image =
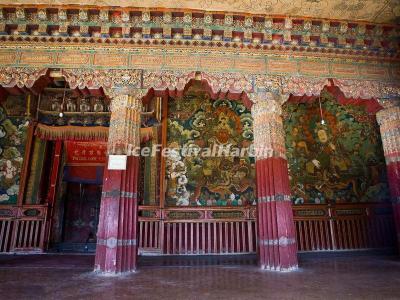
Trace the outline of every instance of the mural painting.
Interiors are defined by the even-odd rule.
[[[289,103],[285,105],[284,114],[284,125],[286,133],[286,143],[291,185],[292,197],[294,204],[313,203],[375,202],[388,200],[389,196],[386,180],[386,171],[378,124],[374,115],[369,115],[364,106],[356,105],[340,105],[333,96],[327,93],[323,93],[320,98],[321,108],[318,100],[312,103]]]
[[[255,181],[254,158],[236,153],[234,156],[228,155],[215,156],[209,155],[212,151],[221,147],[228,149],[230,145],[239,149],[244,149],[251,145],[253,138],[251,113],[242,103],[224,99],[211,100],[208,94],[199,88],[192,87],[182,98],[170,99],[168,109],[169,113],[168,120],[168,146],[171,150],[167,159],[167,205],[172,206],[228,206],[255,205]],[[191,149],[193,152],[183,150]]]
[[[24,114],[25,110],[25,101],[24,97],[18,97],[10,96],[7,100],[0,108],[0,204],[16,204],[18,195],[20,179],[20,174],[23,161],[27,130],[29,123]],[[13,107],[13,110],[7,110],[6,107]],[[18,109],[22,106],[22,109]]]

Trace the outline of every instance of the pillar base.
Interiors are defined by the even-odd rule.
[[[100,266],[95,266],[95,268],[93,271],[93,272],[96,276],[103,277],[119,277],[128,276],[137,273],[136,269],[134,270],[122,272],[109,272],[101,271],[99,267]]]
[[[296,265],[289,267],[285,268],[270,266],[260,266],[261,269],[266,271],[283,272],[289,272],[296,271],[298,270],[298,266],[296,263]]]

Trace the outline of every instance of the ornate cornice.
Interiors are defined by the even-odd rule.
[[[369,99],[373,98],[378,100],[382,98],[389,98],[398,97],[400,94],[400,84],[391,84],[383,82],[366,80],[356,80],[346,79],[348,80],[340,79],[333,79],[333,82],[336,87],[337,85],[347,98],[356,98]]]
[[[219,13],[186,10],[178,13],[173,11],[156,11],[149,9],[88,8],[72,9],[60,7],[43,8],[43,6],[30,5],[29,7],[8,6],[0,9],[0,41],[40,43],[100,44],[145,45],[164,45],[196,47],[231,48],[241,51],[247,49],[252,51],[267,50],[277,50],[301,52],[343,54],[360,57],[399,58],[399,26],[384,24],[369,24],[353,21],[333,21],[319,19],[293,18],[278,16]]]
[[[148,88],[146,89],[152,88],[155,90],[167,90],[167,89],[171,91],[176,90],[183,90],[185,86],[190,80],[195,78],[196,72],[172,71],[157,71],[153,72],[149,71],[143,71],[143,88]]]
[[[302,96],[318,96],[325,86],[334,85],[340,88],[346,97],[351,98],[376,99],[381,100],[400,96],[400,84],[369,80],[333,79],[298,76],[267,75],[234,73],[228,72],[205,72],[169,71],[164,70],[156,71],[150,71],[138,69],[109,69],[105,70],[76,68],[77,69],[61,69],[62,74],[69,84],[70,88],[87,88],[91,89],[102,88],[106,91],[117,92],[122,89],[137,91],[142,90],[144,95],[150,88],[159,91],[183,91],[190,80],[196,79],[207,83],[213,94],[224,93],[245,94],[254,103],[258,102],[262,93],[271,92],[280,95],[280,103],[285,102],[289,95]],[[36,80],[47,73],[48,69],[4,67],[0,69],[0,85],[4,87],[32,87]],[[129,90],[121,94],[130,94]]]
[[[301,96],[306,95],[308,96],[319,95],[325,86],[329,85],[329,80],[326,78],[319,78],[296,76],[275,76],[257,75],[255,78],[255,86],[258,91],[271,91],[278,94],[287,95]]]
[[[241,93],[243,92],[248,93],[252,93],[254,90],[253,84],[254,76],[246,75],[238,73],[201,73],[201,79],[207,81],[207,82],[211,88],[213,93],[215,94],[219,92],[225,93],[229,92],[232,93]]]
[[[315,18],[323,18],[330,28],[325,19],[332,19],[339,23],[340,31],[347,30],[347,20],[358,20],[362,22],[378,22],[382,23],[389,22],[393,23],[398,15],[398,7],[399,3],[395,0],[380,1],[370,0],[342,2],[341,0],[321,1],[305,1],[307,2],[277,0],[273,1],[257,0],[243,0],[239,1],[225,0],[190,0],[163,0],[161,6],[159,0],[143,0],[139,2],[135,0],[116,1],[106,0],[59,0],[52,2],[46,0],[36,0],[34,5],[53,3],[51,8],[59,8],[65,10],[76,10],[80,20],[91,19],[86,12],[87,8],[109,11],[108,15],[102,12],[99,17],[102,21],[108,18],[113,19],[129,20],[129,13],[139,9],[132,9],[141,6],[143,11],[159,12],[158,17],[162,17],[166,22],[172,22],[174,18],[179,17],[188,23],[198,16],[190,12],[197,13],[201,10],[207,10],[207,22],[212,22],[214,18],[219,19],[225,15],[224,23],[234,24],[239,21],[248,26],[254,22],[248,18],[251,13],[257,16],[264,16],[266,11],[281,18],[285,15],[290,16],[307,16],[315,22]],[[4,5],[18,5],[30,8],[33,4],[32,0],[1,0]],[[298,17],[293,17],[285,23],[285,28],[294,25]],[[144,19],[149,20],[153,16],[144,14]],[[60,18],[67,17],[62,12]]]
[[[0,86],[7,87],[12,87],[16,86],[20,88],[24,87],[31,88],[36,81],[42,76],[46,74],[48,70],[47,68],[24,68],[4,67],[0,67]]]
[[[82,89],[87,88],[92,89],[101,88],[114,88],[122,86],[129,86],[133,88],[139,88],[141,85],[141,80],[142,70],[104,70],[82,69],[63,69],[62,74],[68,83],[71,89],[79,88]]]

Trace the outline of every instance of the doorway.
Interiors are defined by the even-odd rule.
[[[94,252],[96,247],[96,236],[99,219],[99,215],[102,186],[97,184],[88,184],[84,183],[68,182],[66,191],[62,241],[62,251],[83,252]]]

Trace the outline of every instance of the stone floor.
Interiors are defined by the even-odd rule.
[[[147,258],[141,260],[139,272],[119,277],[105,277],[91,273],[94,257],[90,255],[30,255],[22,256],[4,255],[0,256],[0,299],[172,299],[340,299],[400,299],[400,260],[398,256],[353,254],[348,255],[300,256],[300,270],[289,273],[278,273],[259,270],[254,264],[254,257],[206,258],[202,257],[182,258]]]

